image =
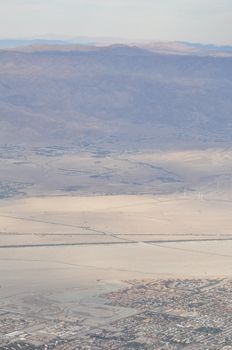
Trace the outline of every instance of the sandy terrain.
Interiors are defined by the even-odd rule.
[[[89,322],[98,322],[106,317],[112,319],[123,311],[103,307],[104,302],[95,298],[99,294],[122,286],[121,281],[129,279],[177,277],[231,277],[232,263],[231,202],[223,200],[208,201],[194,197],[172,196],[166,197],[138,196],[66,197],[62,196],[4,200],[0,205],[0,301],[1,309],[24,314],[39,312],[43,315],[52,315],[57,318],[66,313],[75,312],[79,315],[88,313]]]
[[[183,196],[185,195],[161,196],[106,196],[84,197],[43,197],[7,200],[1,202],[0,207],[1,212],[0,219],[0,233],[5,236],[1,240],[2,245],[9,236],[5,233],[17,234],[43,234],[77,235],[84,237],[90,234],[94,236],[117,237],[138,241],[143,240],[143,236],[147,240],[167,238],[171,239],[196,238],[219,238],[232,237],[231,224],[231,216],[232,202],[221,199],[207,200],[194,195]]]

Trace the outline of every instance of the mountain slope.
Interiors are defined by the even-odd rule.
[[[211,144],[217,142],[231,142],[232,110],[232,58],[167,55],[156,54],[139,48],[118,45],[99,49],[65,51],[56,49],[27,52],[13,51],[0,51],[0,143],[49,144],[88,142],[94,143],[105,142],[132,147],[138,146],[138,140],[141,141],[140,146],[145,148],[167,145],[174,146]]]

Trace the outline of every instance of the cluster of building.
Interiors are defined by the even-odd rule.
[[[175,350],[179,349],[194,350],[232,350],[232,280],[202,280],[192,279],[188,280],[132,281],[128,281],[128,288],[110,293],[104,296],[110,306],[131,308],[135,310],[134,314],[114,321],[110,323],[105,322],[94,327],[86,324],[83,320],[67,320],[50,322],[46,321],[43,328],[38,320],[32,325],[33,321],[27,320],[23,321],[19,315],[13,319],[11,325],[7,320],[8,315],[0,314],[0,350],[18,350],[22,349],[35,350],[93,350],[116,349],[124,350],[128,349],[143,350]]]

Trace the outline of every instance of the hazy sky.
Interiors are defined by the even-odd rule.
[[[232,44],[232,0],[0,0],[0,37],[23,37],[42,36],[52,34],[60,36],[88,36],[111,37],[121,37],[133,39],[176,40],[184,40],[198,42],[208,42],[226,44]]]

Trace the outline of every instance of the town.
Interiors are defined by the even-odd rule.
[[[83,319],[65,316],[63,320],[49,319],[49,315],[44,319],[38,315],[22,315],[5,310],[1,310],[0,319],[0,350],[18,350],[22,349],[35,350],[71,350],[130,349],[138,349],[149,350],[153,349],[172,350],[182,349],[193,350],[216,350],[220,349],[227,350],[232,349],[232,322],[231,303],[232,281],[227,279],[180,279],[170,280],[142,280],[126,281],[128,286],[121,290],[108,293],[103,296],[106,304],[115,307],[127,308],[134,311],[129,316],[120,318],[110,323],[106,322],[94,327]]]

